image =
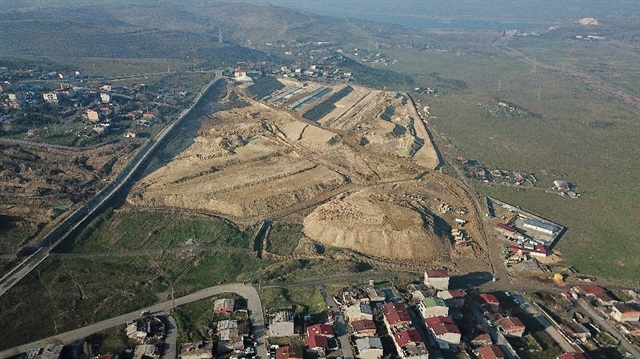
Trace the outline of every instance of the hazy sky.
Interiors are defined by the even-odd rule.
[[[583,17],[604,17],[612,15],[629,14],[640,14],[640,0],[634,0],[397,0],[393,1],[385,0],[242,0],[249,3],[263,4],[267,3],[327,15],[370,19],[373,16],[388,16],[393,15],[445,19],[473,18],[506,22],[541,22],[550,23],[558,21],[576,20]]]

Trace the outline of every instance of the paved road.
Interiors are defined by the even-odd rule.
[[[206,85],[199,91],[190,107],[184,110],[180,114],[173,122],[169,124],[135,156],[120,174],[108,185],[84,206],[78,209],[57,227],[44,237],[40,243],[37,252],[28,257],[0,279],[0,296],[21,280],[48,257],[50,251],[65,239],[88,218],[99,209],[131,179],[136,172],[163,142],[167,136],[189,113],[197,104],[210,87],[222,77],[222,71],[216,69],[214,79]]]
[[[247,300],[248,308],[251,312],[250,319],[258,344],[257,350],[258,354],[261,358],[266,358],[266,350],[264,337],[265,331],[264,316],[260,299],[256,289],[252,286],[241,284],[227,284],[208,288],[179,298],[175,298],[175,305],[178,306],[182,305],[223,293],[235,293],[241,296]],[[42,347],[51,342],[60,342],[64,344],[69,344],[85,338],[90,335],[125,323],[132,320],[139,318],[140,310],[112,318],[77,329],[38,341],[0,352],[0,358],[6,358],[26,352],[35,347]],[[152,313],[159,314],[170,311],[173,307],[174,301],[169,300],[146,308],[141,308],[141,310],[148,310]]]
[[[620,341],[620,345],[625,349],[632,354],[634,358],[640,358],[640,350],[635,346],[630,343],[610,321],[602,318],[601,314],[595,310],[583,299],[578,299],[577,301],[580,306],[603,328],[610,333],[617,339]]]
[[[558,329],[551,324],[535,307],[531,305],[520,295],[514,293],[513,296],[514,301],[518,304],[537,321],[542,327],[547,334],[550,335],[555,342],[558,343],[564,352],[572,352],[577,351],[558,330]]]
[[[164,359],[176,359],[178,354],[177,351],[177,337],[178,333],[177,329],[177,325],[174,318],[169,315],[164,317],[163,316],[166,330],[166,336],[165,341],[164,352],[161,358]]]
[[[352,348],[349,339],[349,332],[343,315],[334,299],[331,296],[327,295],[325,288],[321,288],[321,293],[325,299],[326,302],[336,315],[335,316],[334,329],[335,327],[335,333],[338,337],[340,344],[342,355],[342,357],[346,359],[350,359],[354,358]]]

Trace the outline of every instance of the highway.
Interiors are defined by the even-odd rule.
[[[26,258],[14,268],[0,279],[0,296],[21,280],[48,257],[50,251],[64,240],[88,218],[98,210],[128,182],[132,179],[137,170],[141,168],[159,146],[167,139],[167,135],[181,122],[198,103],[211,86],[222,77],[222,70],[216,70],[214,79],[212,80],[199,91],[190,107],[182,111],[176,119],[165,127],[162,131],[141,150],[136,155],[116,178],[85,205],[74,212],[56,228],[49,232],[40,243],[36,252]]]
[[[216,295],[226,293],[235,293],[241,296],[247,300],[248,310],[251,312],[250,319],[258,344],[257,351],[259,358],[267,358],[266,353],[267,353],[264,336],[265,332],[264,315],[261,302],[257,291],[253,286],[242,284],[228,284],[208,288],[183,297],[175,298],[175,301],[169,300],[144,309],[149,310],[151,314],[161,315],[165,315],[170,312],[174,305],[179,306]],[[27,352],[33,348],[43,347],[48,344],[54,342],[60,342],[63,344],[70,344],[76,341],[81,340],[92,334],[117,326],[136,319],[140,317],[140,311],[137,311],[125,314],[51,337],[0,352],[0,359],[6,358]],[[175,341],[173,345],[171,349],[175,350]],[[168,359],[169,355],[165,356]]]

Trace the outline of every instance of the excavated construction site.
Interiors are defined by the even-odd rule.
[[[343,248],[365,257],[420,264],[448,262],[447,267],[455,266],[449,261],[459,255],[486,264],[478,223],[479,219],[466,189],[459,181],[438,171],[440,160],[425,123],[407,94],[373,90],[355,86],[344,92],[345,86],[327,86],[323,92],[287,79],[284,91],[258,101],[242,95],[243,89],[230,85],[228,91],[241,94],[227,110],[214,112],[202,120],[197,136],[186,150],[174,156],[169,162],[135,184],[126,200],[131,206],[190,209],[215,214],[243,226],[255,225],[265,220],[288,220],[304,224],[304,243],[313,242],[329,247]],[[459,228],[455,218],[465,220],[464,229],[470,239],[469,246],[462,248],[453,245],[452,227]],[[305,114],[317,110],[315,106],[330,106],[317,121],[307,120]],[[344,96],[330,98],[332,94],[349,92]],[[314,102],[303,106],[308,97]]]

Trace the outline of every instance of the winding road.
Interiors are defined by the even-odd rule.
[[[228,284],[208,288],[182,297],[156,304],[145,309],[150,311],[151,314],[162,315],[169,313],[174,306],[178,306],[186,304],[213,296],[225,293],[235,293],[246,299],[248,308],[251,314],[250,319],[258,344],[257,351],[260,358],[266,358],[266,350],[264,336],[265,332],[264,315],[261,302],[257,291],[253,286],[242,284]],[[43,347],[48,344],[56,342],[64,344],[70,344],[78,340],[82,340],[90,335],[125,323],[136,319],[140,317],[140,311],[135,311],[99,322],[51,337],[0,352],[0,358],[6,358],[27,352],[31,349],[36,348]]]

